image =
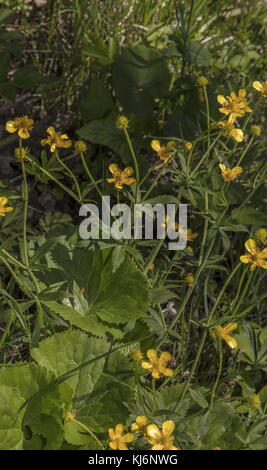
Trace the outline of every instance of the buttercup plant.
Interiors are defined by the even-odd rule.
[[[132,2],[131,12],[123,1],[115,7],[108,1],[100,16],[97,2],[77,2],[64,0],[53,4],[53,22],[47,22],[48,5],[38,11],[41,28],[30,27],[37,10],[32,2],[23,2],[24,11],[14,6],[14,22],[0,12],[6,20],[7,53],[3,53],[0,93],[5,102],[0,144],[4,177],[0,179],[0,315],[0,450],[52,450],[121,451],[147,451],[179,453],[184,450],[266,450],[267,393],[266,388],[266,304],[267,234],[266,201],[266,85],[264,75],[262,2],[243,2],[238,6],[223,6],[218,16],[212,2],[193,2],[166,2],[160,8],[152,2]],[[17,35],[13,33],[22,23],[27,55],[14,54]],[[27,65],[35,40],[39,46],[32,65]],[[247,24],[247,38],[240,38],[240,19]],[[225,33],[226,15],[232,36]],[[92,20],[92,31],[87,29],[89,15]],[[57,54],[50,54],[55,40]],[[261,38],[255,40],[259,24]]]

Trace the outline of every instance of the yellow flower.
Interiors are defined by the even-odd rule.
[[[217,101],[223,106],[219,110],[220,112],[226,114],[224,115],[229,115],[229,122],[234,122],[237,117],[243,117],[246,112],[252,112],[252,109],[248,106],[248,102],[245,97],[247,93],[245,89],[240,89],[237,96],[235,92],[231,92],[230,95],[225,98],[223,95],[217,95]]]
[[[228,121],[221,121],[217,123],[222,129],[220,132],[220,134],[226,137],[230,136],[230,137],[234,138],[237,142],[242,142],[244,139],[244,135],[242,130],[237,128],[235,128],[233,123]]]
[[[161,225],[161,227],[167,227],[168,225],[168,221],[169,223],[170,218],[169,216],[165,216],[164,219],[164,220]],[[174,230],[178,230],[179,228],[179,224],[175,222],[172,225],[172,229]]]
[[[157,425],[153,424],[147,426],[148,441],[152,446],[152,450],[181,450],[173,445],[174,437],[172,434],[175,428],[175,423],[171,420],[163,422],[162,426],[162,430],[161,432]]]
[[[124,116],[122,115],[118,117],[116,121],[116,127],[119,129],[127,129],[129,126],[129,120]]]
[[[261,403],[261,401],[259,395],[255,394],[251,395],[250,395],[248,399],[249,405],[253,408],[259,409],[258,408],[260,407]]]
[[[64,417],[65,421],[72,421],[74,420],[76,415],[75,411],[70,411],[66,413]]]
[[[223,450],[219,447],[215,447],[211,450]]]
[[[255,239],[259,241],[265,245],[267,244],[267,229],[263,228],[259,229],[255,234]]]
[[[151,145],[152,149],[156,152],[159,158],[166,163],[171,159],[173,155],[172,154],[176,146],[176,142],[175,141],[171,141],[167,142],[166,146],[161,146],[159,141],[157,140],[152,140]]]
[[[237,166],[232,169],[226,168],[227,167],[223,164],[219,164],[219,166],[221,170],[221,174],[225,182],[226,181],[234,181],[243,171],[243,169],[239,166]]]
[[[250,239],[245,242],[245,247],[248,252],[248,254],[240,256],[240,260],[241,262],[246,264],[251,263],[250,271],[251,270],[252,271],[256,269],[256,267],[262,267],[263,269],[267,269],[267,260],[266,262],[267,254],[267,248],[260,250],[260,249],[257,245],[256,241],[252,239]]]
[[[193,145],[192,144],[191,142],[185,142],[183,146],[185,151],[189,151],[191,150]]]
[[[182,228],[179,228],[179,224],[175,224],[175,229],[178,230],[183,238],[186,238],[187,241],[193,241],[198,237],[198,233],[192,231],[192,229],[189,229],[185,230],[181,227]]]
[[[87,145],[83,140],[79,140],[74,143],[75,152],[78,153],[82,153],[86,152],[87,149]]]
[[[6,207],[4,206],[8,203],[8,199],[5,197],[0,197],[0,216],[6,216],[6,214],[14,210],[13,209],[12,207]]]
[[[212,333],[212,336],[214,336],[221,340],[224,340],[228,345],[231,349],[233,349],[237,347],[237,341],[233,337],[229,335],[230,332],[238,328],[238,324],[236,323],[230,323],[224,327],[220,326],[221,325],[216,325]]]
[[[147,434],[146,433],[149,422],[146,416],[139,416],[135,419],[137,420],[131,425],[131,431],[137,433],[143,434],[146,438]]]
[[[155,268],[155,264],[153,263],[149,265],[149,270],[153,271]]]
[[[50,127],[46,130],[49,135],[50,136],[46,139],[41,140],[41,144],[42,146],[46,145],[46,144],[50,146],[50,150],[51,152],[55,152],[57,147],[58,148],[67,148],[71,147],[72,143],[71,141],[66,134],[62,134],[58,132],[55,131],[54,127]]]
[[[195,279],[193,274],[190,272],[186,274],[185,279],[186,282],[189,287],[192,287],[194,283],[194,279]]]
[[[131,351],[131,354],[134,360],[137,361],[141,361],[143,359],[143,355],[141,351],[137,349],[135,349]]]
[[[108,429],[108,432],[110,440],[109,443],[109,447],[114,450],[128,450],[128,448],[127,444],[133,442],[134,438],[134,434],[128,433],[124,434],[124,428],[123,424],[116,424],[115,429],[111,428]]]
[[[265,97],[267,97],[267,81],[263,82],[255,81],[253,83],[253,87],[258,91]]]
[[[207,86],[209,82],[207,78],[203,76],[199,76],[197,79],[197,84],[201,86]]]
[[[26,115],[19,117],[9,121],[6,124],[6,129],[9,133],[13,133],[18,132],[18,136],[23,139],[28,139],[30,136],[30,131],[33,129],[34,121]]]
[[[175,372],[171,369],[166,367],[168,362],[171,360],[171,356],[169,352],[162,352],[159,358],[156,351],[157,350],[149,349],[146,354],[149,360],[150,361],[143,361],[141,362],[141,366],[145,369],[150,371],[152,375],[153,378],[158,379],[159,379],[161,375],[167,376],[171,377],[174,373]]]
[[[133,169],[130,167],[128,167],[123,170],[119,169],[117,164],[110,164],[109,167],[109,171],[112,173],[113,177],[107,179],[107,182],[111,183],[115,183],[114,184],[117,189],[122,189],[124,184],[125,185],[130,185],[136,182],[136,180],[137,179],[129,177],[133,174]]]
[[[262,130],[261,126],[256,125],[252,125],[251,127],[251,131],[252,135],[257,136],[259,136],[261,134]]]
[[[29,148],[25,148],[23,147],[21,148],[16,148],[14,152],[15,153],[15,157],[19,160],[23,159],[28,156],[30,152]]]

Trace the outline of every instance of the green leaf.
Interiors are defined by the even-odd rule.
[[[111,259],[113,268],[113,272],[114,274],[123,262],[125,257],[125,251],[123,246],[119,245],[112,250],[112,255]]]
[[[202,408],[206,408],[210,405],[209,404],[206,399],[201,392],[190,388],[189,391],[190,394],[192,399]]]
[[[249,225],[267,225],[267,215],[251,207],[245,207],[247,208],[237,209],[233,212],[232,217],[240,223],[242,224]]]
[[[32,350],[32,357],[37,363],[52,372],[57,377],[67,373],[76,367],[89,360],[107,351],[108,349],[108,344],[104,339],[89,338],[86,334],[79,331],[70,330],[64,333],[54,335],[40,343],[39,347]],[[103,370],[105,358],[102,358],[84,367],[77,373],[66,380],[66,383],[73,389],[75,398],[79,397],[82,399],[92,391]]]
[[[95,120],[81,128],[77,132],[80,138],[87,140],[95,144],[104,145],[112,149],[115,153],[119,154],[122,160],[126,165],[131,161],[131,156],[128,144],[125,138],[124,134],[121,130],[116,128],[116,122],[117,114],[112,114],[103,119]]]
[[[89,121],[97,119],[102,118],[110,111],[114,110],[114,103],[111,94],[103,80],[97,78],[93,78],[90,82],[89,86],[82,90],[81,96],[78,105],[83,121]]]
[[[0,23],[4,23],[8,20],[9,20],[11,16],[15,14],[16,13],[12,10],[8,8],[0,8]]]
[[[53,378],[51,374],[47,371],[34,364],[18,364],[10,367],[4,367],[0,369],[0,381],[1,385],[0,390],[0,450],[9,450],[22,449],[24,436],[22,428],[22,423],[23,417],[27,409],[26,402],[41,390],[46,389]]]
[[[132,113],[143,116],[152,114],[154,105],[154,98],[158,97],[162,97],[167,94],[170,81],[170,75],[165,60],[157,50],[141,45],[130,47],[124,51],[116,60],[113,66],[112,78],[115,91],[120,103],[123,107],[125,112]]]

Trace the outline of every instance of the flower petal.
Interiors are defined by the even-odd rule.
[[[170,436],[173,432],[175,428],[175,424],[174,421],[170,420],[163,422],[162,428],[163,434],[166,436]]]
[[[257,249],[257,244],[255,240],[251,239],[250,239],[245,242],[245,247],[249,253],[253,255],[253,253],[254,255]]]

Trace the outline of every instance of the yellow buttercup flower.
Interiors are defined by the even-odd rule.
[[[136,179],[131,177],[134,171],[131,167],[128,167],[123,170],[120,170],[117,164],[110,164],[109,167],[109,171],[112,173],[113,177],[107,179],[107,182],[111,183],[115,183],[114,184],[117,189],[122,189],[124,184],[125,185],[131,185],[136,182]]]
[[[13,209],[12,207],[5,207],[8,202],[8,199],[5,197],[0,197],[0,216],[6,216],[6,214],[14,210]]]
[[[218,110],[222,113],[229,116],[229,122],[234,122],[237,117],[243,117],[246,112],[252,112],[252,109],[248,106],[248,102],[246,98],[245,98],[247,93],[245,89],[240,89],[237,96],[235,92],[231,92],[229,96],[225,97],[222,95],[217,95],[217,101],[223,106]]]
[[[248,397],[248,399],[249,405],[253,408],[257,409],[260,408],[261,404],[261,401],[259,395],[255,394],[253,394]]]
[[[110,437],[109,446],[110,448],[114,450],[128,450],[128,448],[127,444],[131,443],[134,439],[134,435],[132,433],[128,433],[124,434],[124,428],[123,424],[116,424],[115,429],[111,428],[108,429],[109,439]]]
[[[250,271],[254,271],[257,267],[262,267],[263,269],[267,269],[267,248],[266,248],[262,250],[257,246],[257,242],[252,239],[250,239],[245,242],[245,247],[248,252],[248,254],[240,256],[240,260],[241,262],[246,264],[251,263]]]
[[[151,145],[152,149],[156,152],[159,158],[166,163],[172,158],[174,149],[176,147],[176,143],[175,141],[171,141],[167,142],[166,146],[161,146],[159,141],[157,140],[152,140]]]
[[[265,97],[267,97],[267,81],[263,82],[255,81],[253,83],[253,87],[258,91]]]
[[[73,410],[68,412],[64,415],[65,422],[66,421],[73,421],[75,419],[76,415],[75,411]]]
[[[129,120],[124,116],[122,115],[118,117],[116,121],[116,126],[117,128],[122,130],[123,129],[127,129],[129,126]]]
[[[238,166],[237,166],[232,169],[227,168],[224,164],[219,164],[219,166],[221,170],[221,174],[225,182],[226,181],[234,181],[243,171],[242,167]]]
[[[193,145],[191,142],[185,142],[183,145],[185,151],[190,151],[192,149]]]
[[[255,234],[255,239],[259,241],[265,245],[267,244],[267,229],[263,228],[259,229]]]
[[[42,146],[46,145],[46,144],[50,146],[50,150],[52,153],[56,151],[56,148],[67,148],[71,147],[72,143],[69,139],[67,135],[68,134],[61,134],[60,132],[56,132],[54,128],[52,126],[47,129],[47,132],[50,136],[46,139],[41,140],[41,144]]]
[[[152,450],[180,450],[179,448],[175,447],[173,443],[174,439],[173,432],[175,428],[175,424],[173,420],[169,420],[162,423],[162,432],[155,423],[147,426],[147,432],[148,438],[147,436],[148,441],[152,446]]]
[[[204,76],[199,76],[197,79],[197,84],[201,86],[207,86],[209,82],[207,78]]]
[[[153,271],[155,268],[155,264],[153,263],[152,262],[149,266],[149,270]]]
[[[148,424],[149,424],[148,418],[145,416],[138,416],[135,421],[131,426],[131,431],[136,433],[143,434],[146,438],[147,434],[146,433]]]
[[[194,283],[195,277],[194,279],[194,275],[190,272],[186,274],[185,278],[186,284],[187,282],[188,287],[192,287]]]
[[[15,157],[19,160],[23,159],[28,156],[30,152],[29,148],[25,148],[23,147],[21,148],[16,148],[14,152],[15,153]]]
[[[82,140],[79,140],[74,143],[74,148],[76,153],[82,153],[86,152],[87,148],[87,144]]]
[[[6,129],[9,133],[13,133],[17,132],[19,137],[22,139],[28,139],[30,136],[30,131],[33,129],[34,121],[26,115],[19,117],[9,121],[6,124]]]
[[[217,123],[221,128],[220,134],[226,137],[230,137],[229,136],[236,140],[238,142],[242,142],[244,139],[244,135],[242,130],[238,128],[235,128],[234,124],[232,122],[226,121],[221,121]]]
[[[181,227],[182,228],[179,228],[179,224],[175,224],[175,229],[178,230],[183,238],[187,238],[185,239],[189,242],[193,241],[198,237],[198,233],[192,231],[192,229],[189,229],[185,230]]]
[[[262,130],[261,126],[257,125],[252,125],[251,127],[251,131],[252,135],[256,136],[257,137],[261,134]]]
[[[159,358],[156,350],[150,349],[149,349],[146,354],[149,360],[150,361],[142,361],[141,364],[142,367],[150,372],[151,372],[153,378],[158,379],[159,379],[161,375],[166,376],[171,376],[175,373],[174,372],[173,370],[167,367],[167,363],[171,360],[171,356],[169,352],[162,352]]]
[[[164,219],[165,220],[161,223],[161,227],[168,227],[168,225],[170,218],[169,216],[165,216]],[[178,230],[179,228],[179,224],[175,222],[173,222],[172,227],[173,230]]]
[[[141,361],[143,359],[143,355],[141,351],[137,349],[135,349],[131,351],[131,354],[134,360],[137,361]]]
[[[228,345],[231,349],[233,349],[237,347],[237,343],[236,339],[229,334],[232,331],[238,328],[238,324],[233,322],[231,323],[230,323],[224,327],[217,325],[214,328],[214,329],[211,334],[221,340],[224,340]]]

